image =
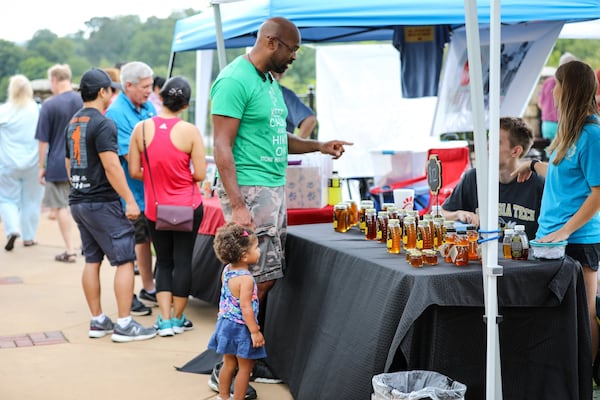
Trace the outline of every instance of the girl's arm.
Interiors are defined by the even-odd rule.
[[[570,235],[586,223],[597,213],[600,208],[600,186],[596,187],[592,187],[590,194],[576,213],[569,219],[565,225],[558,230],[547,235],[539,240],[541,242],[553,242],[567,240]]]
[[[265,343],[264,338],[256,321],[252,307],[252,298],[254,286],[254,279],[249,276],[245,276],[241,284],[240,291],[240,306],[244,320],[251,334],[253,345],[255,347],[262,347]]]

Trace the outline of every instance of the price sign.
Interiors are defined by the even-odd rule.
[[[442,166],[436,154],[432,154],[429,159],[427,163],[427,180],[431,191],[434,195],[438,195],[440,189],[442,185]]]

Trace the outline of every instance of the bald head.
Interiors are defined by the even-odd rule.
[[[301,44],[300,32],[294,23],[287,19],[282,17],[275,17],[267,20],[260,27],[257,35],[257,39],[254,46],[248,55],[248,59],[260,72],[274,72],[283,73],[296,58],[296,54]]]
[[[300,40],[300,32],[294,23],[287,19],[282,17],[273,17],[264,22],[259,29],[257,37],[257,41],[260,42],[265,39],[274,37],[287,39],[296,42],[299,46]]]

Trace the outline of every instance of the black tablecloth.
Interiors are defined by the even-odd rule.
[[[285,278],[279,280],[269,294],[265,332],[269,364],[288,385],[296,400],[313,399],[368,399],[372,390],[372,376],[384,372],[417,369],[433,370],[466,384],[468,400],[485,398],[485,357],[486,329],[483,320],[483,282],[481,266],[475,263],[460,268],[449,264],[419,268],[410,267],[401,256],[388,254],[383,244],[366,240],[359,232],[335,233],[329,223],[289,227],[286,248],[287,269]],[[499,261],[504,268],[504,276],[498,278],[498,302],[503,321],[499,326],[504,399],[591,399],[591,366],[589,325],[582,272],[578,263],[568,258],[555,261]]]

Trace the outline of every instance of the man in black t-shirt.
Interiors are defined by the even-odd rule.
[[[518,183],[516,177],[510,175],[516,168],[520,160],[529,150],[533,143],[533,134],[521,118],[502,117],[500,121],[499,168],[499,201],[498,208],[499,223],[506,228],[512,228],[516,225],[523,225],[530,240],[534,238],[538,227],[538,220],[544,183],[544,179],[536,174],[523,183]],[[452,194],[442,205],[442,213],[446,220],[452,220],[479,226],[476,173],[474,168],[466,172]]]
[[[99,338],[113,331],[112,340],[118,342],[126,342],[153,338],[156,334],[156,329],[143,327],[130,316],[130,308],[134,287],[135,238],[132,221],[140,215],[140,210],[128,185],[117,152],[117,130],[114,122],[103,115],[112,97],[112,88],[118,88],[119,84],[112,82],[108,74],[100,69],[94,68],[84,73],[80,85],[84,107],[72,117],[66,130],[66,164],[71,184],[69,203],[71,212],[80,232],[85,262],[82,279],[83,290],[92,316],[88,337]],[[118,311],[118,319],[115,324],[102,312],[99,275],[101,263],[106,256],[112,266],[116,266],[114,285]],[[124,212],[119,197],[124,199],[126,204]]]

